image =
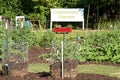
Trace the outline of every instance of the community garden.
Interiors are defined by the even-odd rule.
[[[119,9],[120,4],[120,0],[0,0],[0,80],[120,80],[120,7]],[[67,30],[66,32],[65,27]]]
[[[72,30],[72,32],[68,34],[65,34],[64,44],[63,51],[63,55],[61,54],[62,52],[62,47],[61,41],[63,41],[63,34],[57,34],[53,32],[50,30],[40,30],[32,31],[28,28],[24,27],[19,27],[19,29],[8,29],[8,32],[6,36],[6,31],[5,27],[1,26],[0,29],[0,53],[1,65],[0,80],[14,80],[12,79],[19,80],[70,80],[119,80],[120,78],[120,31],[115,29],[111,30]],[[7,75],[6,71],[3,65],[6,62],[10,63],[9,64],[9,71]],[[62,67],[62,59],[63,61],[63,70]]]

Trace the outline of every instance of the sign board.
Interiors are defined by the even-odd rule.
[[[16,16],[16,27],[20,27],[18,26],[22,27],[24,22],[25,22],[25,17],[23,16]]]
[[[61,27],[57,28],[53,28],[53,32],[60,33],[68,33],[72,32],[72,28],[66,27]]]
[[[51,9],[51,30],[52,28],[52,22],[55,22],[53,21],[58,22],[83,22],[83,30],[84,28],[84,8],[56,8],[58,9],[54,8],[56,9]]]

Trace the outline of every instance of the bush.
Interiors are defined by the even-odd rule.
[[[53,40],[55,39],[55,33],[54,33],[51,31],[46,31],[43,36],[40,42],[40,46],[43,47],[51,47],[52,41]]]

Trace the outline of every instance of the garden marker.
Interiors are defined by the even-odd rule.
[[[61,42],[61,46],[62,58],[62,74],[61,72],[62,76],[62,80],[64,77],[64,68],[63,70],[64,66],[64,63],[63,65],[64,61],[64,46],[65,38],[65,34],[68,33],[72,32],[72,28],[66,27],[62,27],[58,28],[53,28],[53,32],[58,33],[64,34],[63,35],[63,41]]]

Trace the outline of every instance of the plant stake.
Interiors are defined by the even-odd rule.
[[[6,52],[5,57],[6,61],[3,66],[5,67],[5,74],[7,74],[8,76],[9,72],[9,61],[8,48],[8,27],[7,23],[5,23],[6,29]]]

